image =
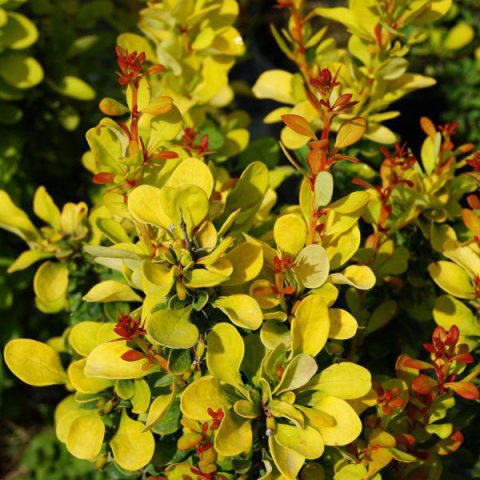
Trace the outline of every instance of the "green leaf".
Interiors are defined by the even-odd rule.
[[[42,67],[34,58],[18,53],[9,53],[1,56],[0,61],[0,76],[10,85],[19,89],[25,89],[32,88],[43,80],[44,74]]]

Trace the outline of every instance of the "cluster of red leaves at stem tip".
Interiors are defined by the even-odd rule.
[[[296,133],[311,138],[308,144],[310,151],[307,155],[307,161],[310,172],[305,172],[291,157],[282,145],[284,152],[295,167],[307,178],[313,183],[316,177],[320,171],[328,171],[334,162],[345,160],[357,163],[358,159],[348,155],[340,154],[339,150],[344,146],[331,145],[329,139],[333,118],[350,110],[357,102],[352,100],[352,94],[348,93],[340,95],[331,103],[332,91],[341,84],[338,79],[340,67],[334,75],[328,68],[318,68],[317,72],[310,77],[306,90],[306,94],[309,102],[318,113],[322,124],[322,131],[319,139],[310,124],[304,117],[294,114],[286,114],[281,117],[284,123]],[[354,118],[349,122],[359,126],[359,137],[352,142],[356,141],[363,135],[366,122],[364,118]]]
[[[129,315],[120,313],[117,323],[113,330],[120,338],[113,340],[114,341],[125,341],[138,347],[143,351],[139,351],[133,348],[122,354],[121,357],[124,361],[132,362],[144,359],[148,361],[141,367],[145,370],[152,369],[154,365],[159,365],[163,370],[168,370],[168,362],[160,355],[152,351],[150,344],[144,339],[146,331],[141,324],[141,319],[135,320]]]
[[[473,363],[473,358],[466,344],[458,344],[460,333],[458,327],[453,325],[448,332],[442,327],[436,327],[432,336],[432,342],[423,346],[430,353],[431,363],[405,356],[402,363],[406,367],[421,371],[433,371],[434,377],[422,373],[417,375],[412,382],[412,389],[425,403],[430,404],[440,396],[452,391],[464,398],[470,400],[477,400],[480,396],[479,388],[471,381],[480,373],[479,368],[462,380],[457,380],[459,371],[463,369],[464,365]]]
[[[281,258],[277,256],[274,257],[273,262],[273,266],[275,277],[275,283],[270,285],[273,293],[278,296],[285,295],[292,295],[296,292],[294,287],[290,285],[284,286],[284,274],[295,267],[295,262],[293,258],[287,255]]]
[[[138,124],[142,114],[138,107],[138,95],[140,80],[144,77],[148,77],[162,73],[165,69],[163,65],[155,64],[145,69],[146,54],[141,52],[134,51],[130,53],[124,48],[116,46],[117,61],[120,71],[117,71],[118,81],[121,86],[128,86],[131,90],[131,104],[130,117],[128,122],[117,121],[118,126],[122,129],[129,141],[128,151],[130,156],[135,157],[140,153],[141,167],[155,166],[155,162],[178,158],[178,153],[171,151],[149,152],[138,132]],[[105,99],[100,102],[100,109],[104,114],[112,116],[123,116],[128,110],[111,99]],[[107,185],[114,183],[115,179],[115,174],[111,172],[100,172],[93,176],[94,184]],[[140,167],[131,176],[126,171],[124,183],[115,188],[126,187],[127,191],[137,185],[137,175],[142,172]],[[165,103],[159,102],[154,109],[147,113],[158,114],[165,113],[171,109],[172,100],[167,97],[162,97],[157,100],[165,100]]]
[[[204,157],[214,152],[209,150],[209,138],[207,134],[202,135],[197,131],[191,128],[186,127],[184,131],[181,141],[182,146],[188,153],[190,155],[196,154],[197,156]],[[198,139],[199,135],[201,137]]]
[[[114,332],[122,338],[116,340],[120,340],[133,341],[137,337],[142,337],[146,335],[146,331],[141,325],[141,320],[134,320],[130,315],[126,315],[121,312],[116,325],[114,328]]]
[[[440,161],[436,168],[436,173],[441,174],[444,170],[448,170],[456,155],[470,153],[474,149],[474,145],[470,143],[460,145],[456,148],[452,138],[455,134],[458,123],[457,122],[451,123],[448,122],[443,125],[438,125],[438,130],[442,135],[442,141],[440,149],[441,155]],[[420,119],[420,124],[422,129],[428,137],[429,136],[434,141],[437,134],[437,130],[431,120],[425,116]]]
[[[476,172],[480,172],[480,152],[475,152],[472,157],[472,158],[466,160],[466,163],[470,166],[471,166],[474,171]]]
[[[221,408],[214,410],[208,407],[207,412],[211,419],[210,421],[201,423],[200,432],[193,435],[191,440],[181,445],[180,449],[187,450],[194,448],[200,459],[197,466],[192,466],[190,469],[191,473],[195,475],[197,479],[206,480],[223,480],[224,477],[216,474],[216,454],[213,448],[213,437],[214,431],[218,430],[225,415]],[[180,421],[188,428],[190,428],[188,420],[184,419]],[[184,475],[182,480],[192,480],[192,477]]]
[[[372,386],[377,394],[377,403],[381,408],[384,415],[389,416],[393,413],[395,409],[399,409],[403,407],[406,401],[401,397],[401,392],[399,388],[395,387],[394,388],[385,390],[382,386],[380,382],[374,381]]]

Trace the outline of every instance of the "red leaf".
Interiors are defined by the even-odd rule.
[[[472,355],[468,353],[463,353],[453,357],[451,360],[460,363],[470,364],[473,363],[474,360]]]
[[[437,386],[437,382],[433,379],[425,375],[420,374],[413,380],[412,385],[414,391],[420,394],[426,395],[431,393],[433,389]]]
[[[144,353],[135,350],[133,349],[128,351],[121,355],[121,358],[126,361],[131,362],[137,361],[146,357]]]
[[[421,127],[424,132],[425,132],[428,137],[434,138],[436,134],[436,129],[433,123],[429,118],[425,117],[421,117],[420,122]]]
[[[433,365],[427,362],[426,362],[412,358],[410,358],[404,362],[404,365],[410,368],[413,368],[418,370],[433,369],[434,367]]]
[[[155,75],[161,73],[165,70],[165,67],[164,66],[160,64],[156,64],[151,66],[147,69],[146,74],[150,76]]]
[[[153,158],[163,160],[174,159],[178,158],[178,154],[177,153],[173,151],[166,150],[152,155]]]
[[[479,390],[476,385],[471,382],[455,382],[451,383],[445,383],[445,386],[456,392],[457,394],[466,399],[471,400],[477,400],[480,396]]]
[[[115,176],[113,173],[107,172],[101,172],[94,175],[93,179],[93,183],[103,185],[112,184]]]
[[[306,119],[298,115],[292,114],[285,114],[287,115],[282,115],[282,119],[287,126],[297,133],[316,140],[316,136],[309,123]]]

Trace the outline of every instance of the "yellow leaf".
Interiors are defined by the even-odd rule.
[[[132,412],[138,414],[142,414],[146,412],[150,404],[151,397],[151,393],[150,388],[148,384],[145,380],[141,379],[135,379],[134,382],[134,393],[131,399],[132,407]]]
[[[50,225],[54,230],[59,231],[60,229],[60,212],[58,208],[53,201],[50,195],[46,191],[45,187],[41,186],[36,191],[34,196],[33,205],[34,213],[40,218]]]
[[[141,276],[142,288],[146,295],[155,295],[158,299],[168,294],[173,286],[175,279],[175,272],[173,267],[169,267],[163,264],[154,263],[148,260],[142,261],[141,270]]]
[[[304,429],[295,426],[283,424],[277,424],[277,428],[274,437],[277,442],[284,447],[295,451],[307,459],[313,460],[319,458],[323,453],[324,449],[324,445],[322,437],[318,431],[311,427],[307,427]]]
[[[271,282],[265,279],[260,279],[254,281],[250,286],[249,290],[249,294],[254,298],[255,298],[262,309],[267,310],[271,309],[277,306],[280,302],[273,292],[271,288]]]
[[[303,248],[296,257],[295,264],[295,272],[302,285],[306,288],[317,288],[323,285],[328,278],[329,270],[329,260],[326,252],[324,248],[317,244],[310,244]]]
[[[313,407],[329,415],[335,419],[335,425],[321,428],[320,432],[326,446],[342,446],[352,442],[360,435],[362,428],[362,424],[358,416],[350,405],[344,400],[329,395],[321,394],[316,394]]]
[[[335,144],[335,149],[340,149],[345,148],[352,145],[360,140],[365,133],[367,123],[365,118],[357,117],[350,120],[344,122],[340,127],[337,134]]]
[[[331,281],[336,284],[344,284],[349,285],[361,290],[366,290],[370,289],[375,285],[376,279],[372,270],[366,266],[351,265],[345,269],[342,273],[335,273],[329,276]]]
[[[95,90],[87,83],[83,80],[77,77],[70,75],[65,75],[59,83],[54,85],[54,89],[63,95],[78,100],[88,101],[94,99],[96,95]]]
[[[116,395],[122,400],[129,400],[133,397],[134,393],[134,382],[131,380],[116,380],[114,383],[114,390]]]
[[[226,256],[233,266],[234,269],[232,274],[228,280],[223,284],[227,286],[234,286],[243,284],[256,278],[263,266],[263,252],[261,247],[259,244],[252,241],[245,241],[230,251]]]
[[[114,382],[113,381],[99,378],[89,378],[85,376],[84,370],[86,362],[86,359],[82,359],[71,363],[67,370],[70,381],[73,387],[79,392],[87,394],[91,394],[99,392],[113,386]]]
[[[3,49],[8,48],[15,50],[22,50],[28,48],[38,40],[38,30],[34,23],[27,17],[19,13],[9,10],[7,14],[2,8],[5,18],[1,21]]]
[[[83,201],[77,204],[71,203],[66,203],[63,207],[60,220],[63,233],[71,236],[76,239],[83,238],[88,233],[88,229],[83,223],[87,216],[88,212],[88,207]]]
[[[25,212],[16,206],[12,201],[9,195],[4,191],[0,189],[0,227],[17,235],[26,241],[38,239],[39,234],[36,228],[30,220]]]
[[[177,167],[171,175],[167,183],[167,185],[174,187],[179,187],[183,185],[195,185],[201,188],[209,198],[211,196],[214,186],[214,180],[211,171],[205,163],[195,158],[190,158],[182,161]]]
[[[221,273],[208,270],[200,268],[198,269],[196,268],[186,274],[185,285],[189,288],[195,289],[202,288],[206,288],[216,286],[221,284],[225,282],[229,277]],[[222,262],[224,266],[229,264],[227,262]],[[213,265],[208,267],[213,268]]]
[[[351,259],[360,246],[361,238],[360,230],[356,224],[349,230],[333,238],[329,237],[325,238],[323,243],[330,261],[330,269],[333,270],[339,268]]]
[[[162,206],[165,212],[171,220],[169,224],[174,224],[177,228],[178,235],[182,235],[181,230],[182,223],[185,223],[186,232],[190,236],[194,228],[196,227],[207,217],[209,209],[209,202],[206,194],[201,188],[195,185],[182,185],[176,188],[166,186],[161,191],[161,196]]]
[[[221,455],[228,457],[239,455],[243,453],[249,454],[252,449],[252,443],[253,437],[251,424],[249,420],[241,417],[232,411],[227,410],[215,437],[214,446],[215,444],[215,450]]]
[[[475,292],[471,281],[464,269],[452,262],[444,261],[440,261],[430,264],[428,268],[429,272],[436,284],[446,292],[458,298],[467,299],[473,299],[475,296]]]
[[[151,427],[160,420],[161,420],[175,399],[177,393],[176,388],[173,388],[170,394],[162,395],[157,396],[151,404],[150,407],[145,424],[145,429],[149,429]]]
[[[5,54],[0,57],[0,75],[5,82],[17,89],[25,89],[33,87],[42,81],[44,77],[44,72],[39,62],[32,57],[21,53],[9,53]]]
[[[330,366],[314,377],[308,386],[308,389],[318,390],[332,396],[347,400],[359,398],[367,394],[371,388],[371,376],[368,370],[360,366],[350,362],[342,362]]]
[[[22,252],[18,258],[10,265],[8,269],[8,273],[12,273],[23,270],[29,267],[33,264],[40,260],[54,256],[54,252],[43,252],[39,250],[27,250]]]
[[[302,353],[315,356],[319,353],[327,341],[330,329],[330,322],[328,313],[328,309],[321,296],[313,294],[308,296],[301,302],[296,311],[291,325],[292,339],[292,350],[293,354]]]
[[[120,337],[113,331],[115,324],[111,323],[105,323],[89,321],[84,321],[73,326],[69,333],[68,340],[73,349],[79,354],[86,357],[96,346]]]
[[[82,299],[88,302],[141,302],[141,297],[135,293],[132,288],[125,284],[115,280],[107,280],[99,283],[92,287],[89,291]]]
[[[125,379],[137,379],[155,371],[155,367],[149,370],[145,370],[142,368],[147,362],[146,358],[135,361],[126,361],[121,358],[122,355],[131,350],[131,348],[127,346],[125,342],[108,342],[99,345],[92,350],[87,358],[84,372],[87,377],[110,379],[118,380]]]
[[[357,320],[346,310],[334,308],[330,308],[328,311],[330,320],[330,327],[329,338],[340,340],[345,340],[351,338],[356,334],[358,326]]]
[[[367,477],[368,473],[366,468],[361,464],[348,464],[340,469],[335,475],[333,480],[363,480]]]
[[[117,45],[125,49],[129,52],[145,52],[147,60],[152,63],[157,61],[157,58],[148,40],[143,36],[137,34],[131,33],[121,33],[117,38]]]
[[[148,317],[146,321],[146,328],[149,335],[156,342],[163,346],[171,348],[182,349],[190,348],[194,346],[199,336],[199,330],[190,320],[191,307],[174,310],[164,309],[158,310]]]
[[[173,98],[166,96],[160,96],[152,99],[148,105],[142,109],[142,112],[152,115],[161,115],[167,113],[172,109],[173,103]]]
[[[314,408],[305,407],[301,405],[295,406],[301,411],[304,416],[308,421],[308,425],[320,431],[322,428],[334,426],[336,423],[335,419],[329,415],[321,411]]]
[[[255,96],[260,99],[270,99],[281,103],[294,104],[291,87],[293,76],[291,73],[281,70],[271,70],[262,73],[256,82],[252,89]]]
[[[66,302],[65,296],[68,288],[68,277],[69,273],[68,268],[65,264],[47,261],[40,266],[35,275],[33,287],[38,300],[37,304],[38,308],[46,313],[54,313],[63,309]]]
[[[450,9],[452,5],[452,0],[431,0],[428,5],[427,9],[421,9],[421,13],[413,18],[416,23],[430,23],[440,18],[446,14]]]
[[[60,419],[67,413],[78,408],[78,404],[75,400],[75,396],[72,394],[64,398],[59,402],[55,408],[54,415],[54,421],[56,425]]]
[[[305,457],[298,453],[294,450],[283,446],[275,440],[275,436],[270,436],[268,440],[269,444],[269,449],[276,466],[287,480],[297,480],[299,471],[302,467],[305,460]]]
[[[176,105],[172,105],[172,108],[166,113],[152,117],[150,122],[151,132],[148,144],[148,150],[153,151],[165,142],[175,139],[182,129],[182,124],[183,120],[182,115]]]
[[[57,437],[62,443],[66,443],[71,426],[74,421],[82,416],[88,415],[92,410],[82,409],[75,401],[75,404],[71,406],[55,419],[55,430]]]
[[[219,382],[215,377],[209,376],[205,376],[187,386],[183,392],[181,398],[181,410],[184,415],[192,419],[204,422],[212,419],[207,410],[210,408],[214,411],[221,409],[225,412],[230,407],[230,403]]]
[[[195,233],[195,239],[199,246],[199,247],[208,251],[213,250],[217,246],[218,240],[218,235],[214,225],[211,221],[207,220],[200,225],[198,229]]]
[[[161,189],[148,185],[141,185],[130,192],[128,199],[128,209],[131,215],[139,222],[153,225],[159,227],[167,228],[171,225],[171,220],[164,210],[162,203],[162,193]]]
[[[67,383],[68,378],[62,366],[58,353],[51,347],[43,343],[29,339],[14,339],[7,343],[4,352],[5,361],[10,370],[25,383],[35,386],[44,386]]]
[[[462,336],[480,336],[480,322],[475,318],[475,314],[462,302],[448,295],[443,295],[438,297],[435,303],[433,314],[436,323],[444,328],[448,331],[454,324],[458,327]]]
[[[126,410],[123,410],[119,427],[113,438],[111,439],[110,444],[115,462],[122,468],[129,471],[135,471],[140,469],[149,464],[153,456],[155,448],[155,441],[152,433],[148,431],[144,431],[144,427],[143,423],[133,420],[127,415]]]
[[[151,95],[150,82],[145,76],[141,76],[138,82],[137,97],[137,103],[139,111],[144,111],[145,108],[149,106],[150,102]],[[130,82],[127,86],[126,95],[127,103],[130,110],[134,109],[133,108],[133,90]]]
[[[240,374],[240,367],[242,363],[245,348],[243,340],[237,330],[233,325],[226,323],[219,323],[213,327],[207,336],[207,347],[206,360],[209,371],[215,378],[234,386],[243,384]]]
[[[240,327],[252,330],[256,330],[262,325],[263,319],[263,313],[257,301],[249,295],[241,294],[229,295],[231,296],[219,297],[213,304],[213,306],[223,311],[234,324]]]
[[[67,448],[71,454],[78,458],[88,460],[93,460],[100,453],[103,442],[105,431],[105,426],[97,412],[89,410],[87,414],[80,416],[72,421],[66,439],[66,444]]]
[[[308,383],[315,374],[318,368],[318,367],[313,357],[305,354],[299,354],[294,357],[287,366],[284,371],[280,381],[273,392],[278,395],[284,392],[296,390]]]
[[[279,217],[275,223],[273,233],[276,244],[278,248],[288,255],[296,256],[305,244],[307,237],[307,228],[305,223],[300,216],[293,214],[287,214]]]

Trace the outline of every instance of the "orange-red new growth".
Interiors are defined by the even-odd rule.
[[[144,51],[139,54],[135,51],[130,53],[125,49],[116,45],[117,61],[121,71],[116,73],[119,77],[118,82],[123,86],[135,81],[140,76],[140,72],[145,60],[145,55]]]
[[[121,313],[116,325],[114,328],[114,332],[118,334],[123,339],[128,341],[132,341],[136,337],[141,337],[146,335],[145,329],[140,326],[141,322],[140,320],[134,320],[130,315],[126,315]]]

